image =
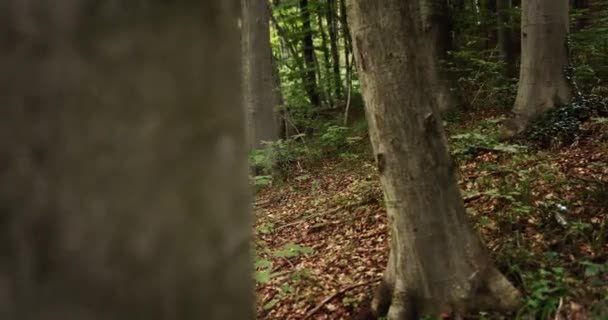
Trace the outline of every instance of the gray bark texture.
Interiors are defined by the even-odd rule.
[[[242,20],[243,40],[242,38],[243,51],[244,97],[247,113],[247,124],[250,149],[263,149],[262,141],[274,141],[278,139],[279,133],[278,123],[279,111],[279,99],[276,91],[272,58],[269,27],[270,19],[270,12],[267,0],[242,0],[243,7]]]
[[[426,58],[433,53],[432,27],[424,23],[419,0],[385,0],[381,1],[351,0],[348,9],[354,47],[371,139],[383,187],[390,224],[390,250],[389,261],[378,294],[371,305],[377,316],[386,314],[390,320],[419,319],[426,315],[438,315],[442,313],[462,313],[473,310],[491,310],[510,311],[519,307],[520,294],[495,267],[469,223],[454,171],[454,164],[449,155],[440,119],[436,113],[432,74],[428,73],[430,60]]]
[[[529,0],[522,1],[521,40],[522,51],[518,92],[513,110],[514,116],[505,125],[503,136],[510,136],[516,135],[524,131],[529,122],[539,115],[559,104],[565,104],[569,102],[573,93],[565,74],[565,69],[569,64],[567,37],[569,25],[568,15],[569,7],[568,0]]]
[[[148,320],[253,319],[253,291],[250,248],[251,225],[242,105],[239,90],[240,62],[237,19],[239,12],[238,1],[95,1],[73,0],[40,1],[6,0],[0,6],[0,103],[0,302],[0,319],[39,320]]]

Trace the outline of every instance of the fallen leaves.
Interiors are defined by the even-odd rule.
[[[387,219],[382,205],[383,197],[374,164],[362,161],[359,165],[348,167],[338,161],[328,161],[313,170],[304,168],[287,184],[258,191],[255,204],[256,218],[256,250],[260,258],[272,264],[271,276],[257,285],[258,319],[349,319],[363,300],[373,292],[377,280],[381,277],[388,255]],[[547,252],[553,252],[566,271],[572,291],[563,297],[560,309],[552,311],[557,319],[580,320],[592,319],[590,311],[601,301],[601,292],[607,293],[608,279],[594,277],[605,282],[602,287],[593,286],[580,262],[606,263],[608,259],[608,238],[596,239],[602,229],[608,234],[608,143],[588,140],[566,148],[549,151],[530,151],[516,154],[488,151],[460,163],[459,178],[465,202],[477,229],[499,265],[507,271],[516,266],[523,273],[545,264]],[[556,211],[567,223],[562,225],[555,218]],[[524,285],[516,276],[513,281],[525,291]]]

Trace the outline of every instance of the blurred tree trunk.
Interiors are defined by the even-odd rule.
[[[275,86],[270,39],[269,25],[270,17],[270,9],[266,0],[242,0],[242,37],[243,53],[244,97],[247,113],[247,121],[249,149],[260,149],[264,147],[262,141],[274,141],[278,139],[279,131],[277,125],[279,116]]]
[[[513,32],[512,25],[513,23],[511,15],[512,5],[512,0],[497,0],[497,10],[498,38],[499,47],[504,63],[504,76],[510,78],[515,78],[517,74],[515,52],[513,42]]]
[[[424,9],[417,0],[388,0],[382,1],[350,0],[349,19],[371,138],[385,197],[391,232],[389,261],[377,296],[371,305],[377,316],[387,315],[390,320],[411,320],[453,312],[463,314],[467,311],[490,309],[514,311],[520,303],[520,294],[495,267],[469,223],[454,171],[454,164],[448,152],[440,117],[436,114],[432,74],[428,72],[435,46],[432,27],[425,23]]]
[[[320,106],[320,96],[316,80],[315,53],[313,39],[313,32],[311,24],[311,15],[308,0],[299,0],[299,6],[302,23],[302,44],[305,70],[304,75],[304,83],[306,91],[312,105],[315,106]]]
[[[0,255],[0,318],[26,320],[147,320],[253,319],[253,286],[251,275],[249,193],[240,84],[240,56],[237,24],[239,1],[147,1],[145,5],[138,1],[40,1],[4,0],[0,12],[0,95],[3,101],[0,116]]]
[[[568,0],[535,0],[533,1],[523,1],[521,30],[522,56],[518,91],[513,111],[514,117],[506,122],[503,135],[507,137],[521,133],[532,119],[557,105],[568,103],[573,95],[564,71],[569,65],[567,38],[569,22],[568,15]]]

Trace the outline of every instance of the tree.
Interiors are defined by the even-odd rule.
[[[382,1],[352,0],[349,7],[349,19],[371,139],[385,196],[391,232],[389,261],[377,295],[372,305],[378,316],[388,312],[388,319],[418,319],[426,315],[482,309],[515,310],[520,302],[520,294],[496,268],[467,220],[464,204],[456,181],[454,164],[449,155],[440,120],[434,107],[433,76],[427,71],[431,62],[427,57],[433,54],[433,37],[428,34],[433,31],[424,23],[419,0],[386,0]]]
[[[325,90],[319,88],[324,94],[327,106],[334,106],[334,100],[332,96],[332,77],[331,72],[332,64],[330,60],[330,52],[328,36],[324,26],[323,17],[327,15],[320,12],[325,9],[317,5],[315,8],[317,20],[318,32],[321,38],[321,48],[323,55],[323,64],[325,71]],[[324,77],[320,67],[318,63],[317,65],[318,76],[320,80]]]
[[[244,85],[244,92],[248,124],[247,123],[250,149],[258,149],[263,148],[262,141],[275,141],[279,135],[278,122],[279,112],[278,108],[279,98],[276,89],[276,83],[272,57],[269,28],[270,12],[267,0],[242,0],[242,22],[242,30]]]
[[[304,85],[312,106],[319,106],[320,102],[320,98],[316,80],[316,74],[315,53],[313,39],[313,32],[311,24],[311,11],[309,5],[308,0],[299,0],[299,6],[302,23],[302,45],[305,69],[304,76]]]
[[[326,15],[328,24],[330,48],[331,52],[332,60],[334,95],[336,100],[338,101],[342,99],[342,86],[340,70],[340,61],[338,41],[338,29],[337,16],[338,18],[337,0],[327,0],[326,7]]]
[[[46,2],[3,0],[0,16],[1,43],[0,48],[0,95],[3,101],[0,122],[0,206],[1,210],[0,313],[1,319],[64,319],[68,320],[143,319],[253,319],[249,200],[242,106],[239,85],[238,1],[118,1],[63,0]]]
[[[504,76],[510,78],[516,77],[516,62],[515,49],[513,43],[512,16],[511,18],[512,0],[497,0],[496,4],[498,29],[497,34],[499,48],[504,62]]]
[[[532,119],[560,104],[565,104],[570,101],[572,94],[569,83],[564,72],[569,63],[567,39],[569,21],[568,16],[568,0],[536,0],[534,1],[522,1],[521,43],[522,53],[518,91],[513,110],[514,116],[505,125],[504,136],[512,136],[521,133]]]

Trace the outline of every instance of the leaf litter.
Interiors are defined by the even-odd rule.
[[[531,150],[519,153],[506,153],[499,150],[479,150],[472,156],[459,159],[459,181],[472,222],[499,266],[526,297],[526,305],[540,304],[552,308],[548,313],[556,319],[593,319],[608,312],[608,136],[601,134],[588,136],[572,145],[550,150]],[[355,164],[337,160],[327,160],[313,168],[298,168],[295,178],[281,184],[259,190],[256,195],[255,208],[256,221],[255,238],[257,269],[270,269],[256,285],[257,319],[350,319],[372,294],[387,262],[388,254],[387,221],[380,184],[374,164],[367,159]],[[548,292],[557,292],[551,281],[540,282],[539,269],[560,277],[566,288],[559,297],[545,296],[538,298],[545,283]],[[470,315],[470,319],[483,319],[476,315]]]

